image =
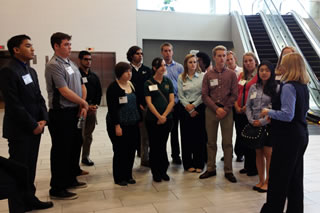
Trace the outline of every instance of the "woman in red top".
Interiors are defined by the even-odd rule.
[[[235,122],[236,134],[236,143],[235,148],[239,153],[239,151],[243,153],[245,157],[244,169],[241,169],[240,172],[241,174],[247,173],[248,176],[252,176],[257,175],[257,172],[255,160],[255,150],[247,148],[243,143],[243,138],[242,140],[241,132],[246,124],[249,124],[245,113],[246,111],[246,103],[249,90],[251,86],[257,82],[257,72],[258,62],[255,54],[251,52],[248,52],[243,55],[243,72],[239,74],[238,81],[238,98],[234,105],[235,111],[234,118]]]

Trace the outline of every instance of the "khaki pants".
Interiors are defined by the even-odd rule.
[[[219,123],[221,128],[222,136],[222,146],[224,154],[224,169],[225,173],[232,173],[232,163],[233,147],[232,143],[233,125],[233,113],[231,109],[228,114],[221,120],[216,117],[216,113],[207,107],[205,112],[206,120],[206,129],[208,137],[207,150],[208,154],[207,169],[209,171],[216,171],[216,164],[217,142],[217,134]]]

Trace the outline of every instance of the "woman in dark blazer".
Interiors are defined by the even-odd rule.
[[[287,208],[286,212],[303,213],[303,199],[304,195],[303,188],[303,157],[308,144],[308,132],[306,118],[306,114],[309,108],[309,94],[307,86],[309,79],[302,56],[298,53],[291,53],[284,56],[281,63],[281,69],[284,73],[281,79],[280,96],[272,101],[272,109],[263,109],[260,117],[267,116],[271,117],[271,138],[273,147],[270,169],[267,197],[267,201],[261,210],[262,213],[273,213],[284,212],[284,207],[287,199]]]
[[[128,184],[135,184],[136,182],[132,176],[132,171],[135,154],[135,148],[140,139],[138,123],[140,120],[140,115],[134,88],[130,81],[131,77],[131,67],[128,63],[120,62],[115,67],[115,74],[117,79],[112,83],[110,85],[107,90],[107,101],[108,111],[106,119],[107,121],[107,131],[113,146],[114,155],[113,158],[113,172],[114,182],[119,185],[124,186]]]

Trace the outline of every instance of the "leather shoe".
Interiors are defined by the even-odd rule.
[[[216,176],[216,171],[207,171],[198,177],[200,178],[198,179],[204,179],[214,176]]]
[[[242,169],[238,172],[241,174],[246,174],[247,172],[247,170],[246,169]]]
[[[259,188],[257,191],[260,193],[266,193],[268,191],[265,189]]]
[[[82,158],[82,162],[81,160],[82,164],[83,164],[87,166],[93,166],[94,164],[94,162],[89,158],[84,158],[83,160]]]
[[[88,171],[82,170],[81,170],[80,174],[78,176],[88,175],[90,173]]]
[[[51,208],[53,207],[53,202],[50,201],[46,202],[41,201],[36,198],[36,201],[34,202],[29,206],[25,209],[25,211],[40,210]]]
[[[71,189],[86,188],[87,186],[88,185],[84,182],[74,181],[76,182],[74,182],[68,187],[66,188]]]
[[[172,163],[177,165],[181,165],[182,163],[181,158],[179,157],[175,157],[177,158],[173,158]]]
[[[161,182],[162,181],[160,177],[156,176],[153,176],[153,180],[156,182]]]
[[[128,182],[126,183],[131,184],[135,184],[137,182],[132,178],[126,181]]]
[[[232,174],[234,173],[226,173],[225,176],[225,178],[229,181],[233,183],[236,183],[237,181],[234,175]]]
[[[161,178],[165,181],[169,181],[170,179],[170,178],[167,174],[163,174]]]
[[[129,184],[125,181],[121,181],[119,182],[114,182],[117,184],[121,186],[127,186]]]
[[[258,191],[262,188],[255,186],[254,187],[253,185],[253,190]]]

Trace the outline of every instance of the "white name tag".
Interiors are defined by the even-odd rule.
[[[33,81],[30,74],[27,74],[23,76],[22,77],[24,81],[25,85],[27,85],[33,82]]]
[[[67,71],[69,75],[71,75],[75,72],[74,71],[71,66],[69,66],[66,68],[66,72]]]
[[[246,80],[241,80],[239,81],[239,85],[245,86],[244,85],[246,84]]]
[[[186,84],[183,84],[183,91],[189,90],[190,89],[190,85]]]
[[[128,103],[128,101],[127,96],[122,96],[124,97],[119,97],[119,104],[123,104]]]
[[[82,79],[83,83],[87,83],[88,82],[87,77],[83,77]]]
[[[153,84],[155,85],[149,85],[149,91],[157,91],[158,89],[158,88],[157,84]]]
[[[255,99],[257,95],[257,92],[253,92],[250,96],[250,99]]]
[[[218,79],[211,79],[210,82],[210,86],[217,86],[218,84]]]

